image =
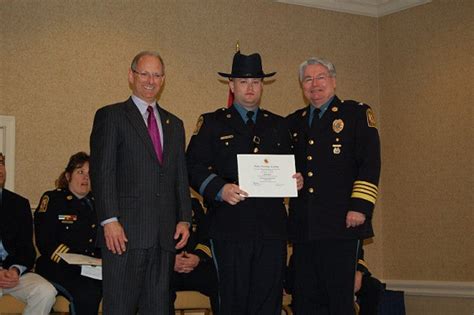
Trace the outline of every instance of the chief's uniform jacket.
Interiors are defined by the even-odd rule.
[[[210,237],[214,239],[231,240],[276,239],[286,239],[287,235],[286,226],[287,213],[282,198],[248,198],[234,206],[222,201],[217,201],[216,196],[226,183],[238,184],[237,154],[287,154],[291,152],[291,142],[287,127],[283,118],[260,108],[257,114],[255,134],[253,134],[233,105],[230,108],[223,108],[211,113],[204,114],[199,118],[198,125],[188,147],[187,154],[187,161],[188,171],[192,188],[198,191],[205,180],[212,174],[217,174],[208,184],[203,193],[204,200],[208,206],[210,218]]]
[[[342,101],[336,96],[316,125],[311,128],[308,120],[310,112],[309,106],[295,112],[287,117],[295,151],[297,172],[301,172],[304,177],[304,187],[299,193],[299,197],[290,200],[290,229],[291,237],[296,241],[320,239],[364,239],[373,236],[371,219],[378,192],[378,185],[380,170],[380,144],[373,113],[369,106],[355,101]],[[364,224],[355,228],[346,228],[345,220],[347,212],[352,210],[366,214],[366,220]]]
[[[70,265],[60,258],[59,253],[75,253],[100,258],[100,250],[96,246],[97,224],[97,215],[94,207],[93,196],[89,194],[80,200],[67,189],[57,189],[44,193],[36,210],[34,218],[36,243],[41,255],[37,260],[36,271],[47,279],[65,288],[73,296],[77,314],[86,313],[94,314],[95,304],[100,303],[101,295],[101,282],[80,275],[80,266]]]

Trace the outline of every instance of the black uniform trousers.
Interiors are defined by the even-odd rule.
[[[59,291],[64,294],[70,301],[70,302],[74,307],[76,314],[81,315],[97,315],[102,297],[102,281],[93,279],[80,275],[80,267],[71,265],[65,266],[59,266],[56,268],[61,268],[61,272],[44,274],[42,271],[41,264],[37,268],[37,272],[58,287]],[[62,291],[60,287],[64,288],[67,292],[61,292]]]
[[[295,243],[293,253],[295,277],[295,295],[294,306],[296,315],[348,315],[355,314],[354,303],[354,282],[357,260],[358,240],[313,240],[300,243]]]
[[[283,274],[286,264],[286,241],[280,240],[250,240],[246,241],[212,240],[212,246],[218,273],[219,285],[220,315],[281,315],[283,281]]]
[[[157,246],[146,249],[128,249],[121,255],[114,254],[106,249],[102,249],[103,265],[103,288],[104,292],[103,311],[103,315],[135,315],[137,312],[141,315],[169,315],[170,308],[169,303],[170,296],[169,294],[170,276],[172,271],[175,254],[161,249]],[[138,288],[136,291],[129,288]]]
[[[171,280],[171,301],[174,302],[176,298],[176,291],[197,291],[209,297],[213,314],[214,315],[219,315],[219,306],[217,274],[212,259],[199,264],[194,270],[189,273],[183,273],[173,272]]]

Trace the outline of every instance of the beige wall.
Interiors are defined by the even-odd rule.
[[[473,202],[473,114],[472,107],[474,75],[474,1],[438,1],[379,19],[380,59],[380,89],[382,150],[384,158],[383,173],[383,212],[382,217],[384,236],[384,277],[393,279],[474,281]]]
[[[64,166],[70,154],[79,150],[88,150],[88,140],[94,112],[101,106],[123,100],[129,95],[126,77],[130,59],[141,49],[159,50],[165,59],[167,76],[160,104],[183,118],[189,137],[199,114],[226,105],[227,86],[215,72],[229,70],[236,40],[240,40],[242,53],[261,52],[265,71],[278,71],[273,83],[266,85],[263,107],[283,115],[305,105],[296,79],[297,66],[305,58],[314,55],[326,56],[336,64],[338,71],[338,96],[360,100],[372,105],[378,117],[383,144],[383,176],[375,220],[376,239],[368,248],[368,258],[377,276],[394,279],[473,280],[473,275],[466,264],[472,260],[472,242],[466,236],[473,223],[469,207],[472,203],[472,113],[468,101],[472,95],[472,53],[472,32],[469,38],[466,27],[472,29],[472,4],[471,0],[455,1],[452,8],[443,0],[378,19],[274,3],[270,1],[217,1],[151,1],[18,1],[0,0],[0,42],[0,115],[16,116],[16,190],[36,204],[42,192],[52,188],[54,180]]]

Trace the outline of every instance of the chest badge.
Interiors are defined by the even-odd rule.
[[[334,131],[334,132],[339,133],[343,130],[344,126],[344,123],[342,119],[337,119],[333,121],[332,127]]]
[[[340,144],[334,144],[332,145],[333,149],[333,154],[337,155],[341,153],[341,149],[342,145]]]

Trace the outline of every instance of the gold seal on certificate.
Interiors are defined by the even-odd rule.
[[[237,154],[237,160],[238,166],[239,188],[248,193],[248,197],[297,197],[297,188],[296,179],[291,177],[296,173],[294,155],[258,154]]]

